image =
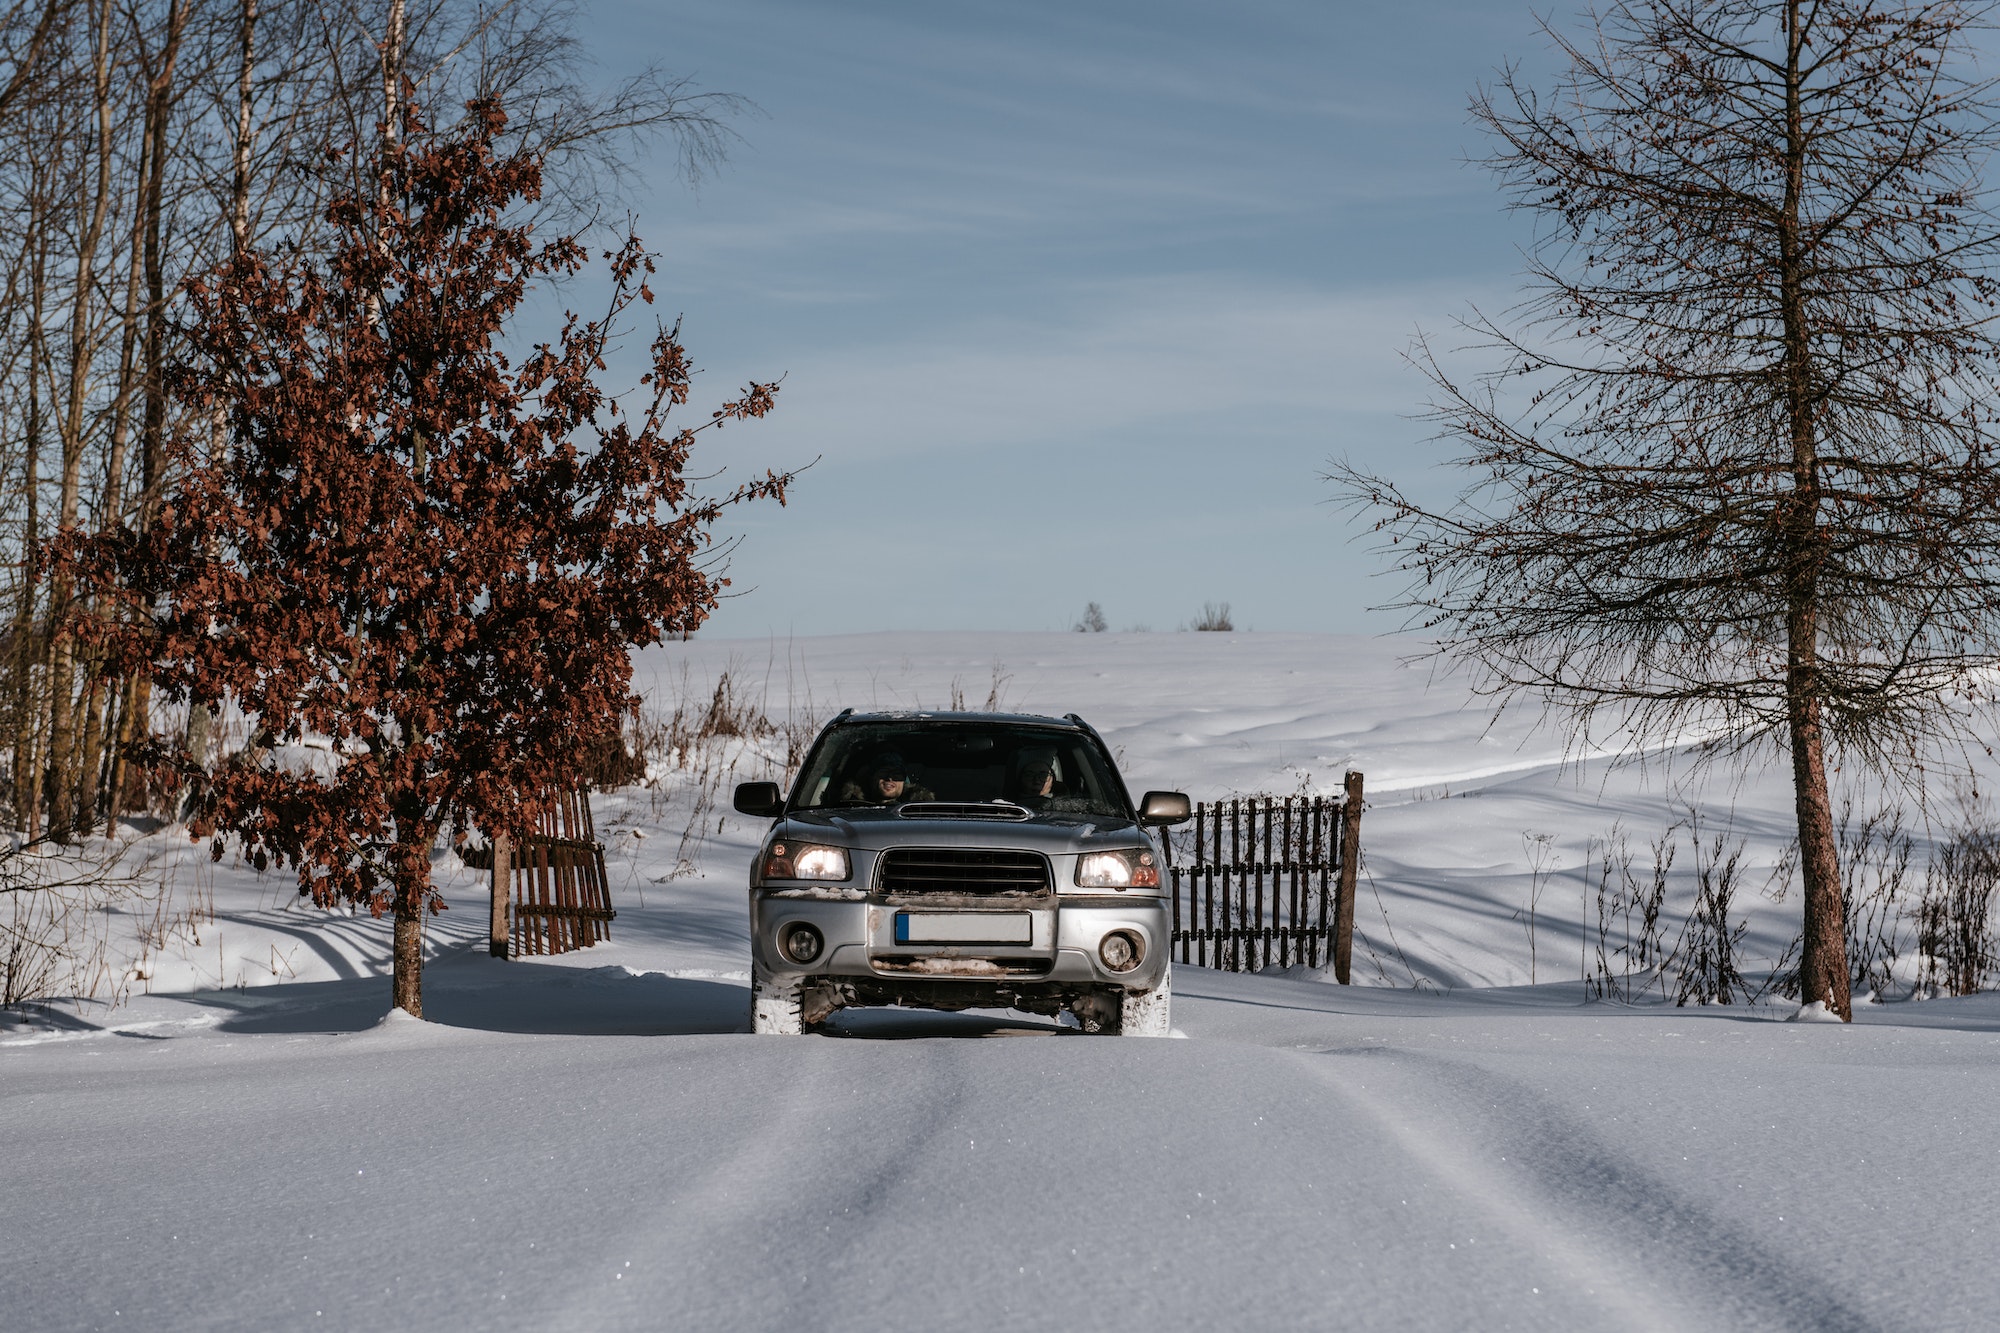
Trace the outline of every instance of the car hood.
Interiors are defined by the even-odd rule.
[[[836,811],[794,812],[780,822],[779,835],[799,840],[823,841],[862,850],[879,850],[910,845],[1019,848],[1053,855],[1104,848],[1133,846],[1148,841],[1143,828],[1134,821],[1116,816],[1051,812],[1025,821],[980,818],[908,818],[888,809],[848,809]]]

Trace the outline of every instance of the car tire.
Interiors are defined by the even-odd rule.
[[[1157,987],[1149,991],[1127,991],[1122,998],[1119,1033],[1128,1037],[1168,1037],[1172,1035],[1171,1016],[1170,969],[1161,979]]]
[[[803,1035],[801,987],[798,982],[782,982],[760,975],[753,975],[751,1007],[751,1032],[760,1035]]]

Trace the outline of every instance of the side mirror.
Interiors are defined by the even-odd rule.
[[[1187,821],[1192,815],[1191,804],[1187,795],[1180,792],[1148,791],[1142,801],[1139,816],[1139,823],[1150,826],[1176,824]]]
[[[776,783],[767,781],[739,783],[735,789],[734,807],[739,813],[759,817],[769,817],[777,815],[783,809],[783,798]]]

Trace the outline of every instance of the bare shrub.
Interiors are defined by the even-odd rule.
[[[983,712],[1004,712],[1006,688],[1011,681],[1011,675],[1006,673],[1000,664],[996,663],[992,666],[989,693],[983,705]]]
[[[1190,626],[1191,630],[1203,632],[1224,632],[1233,631],[1234,627],[1231,617],[1231,605],[1226,602],[1205,602],[1200,613]]]
[[[2000,834],[1984,828],[1976,797],[1967,796],[1963,810],[1931,853],[1919,888],[1912,872],[1914,840],[1899,809],[1885,807],[1857,820],[1851,802],[1844,804],[1839,825],[1845,931],[1854,995],[1880,1003],[1898,995],[1908,999],[1975,993],[1991,981],[1997,960],[1990,915],[1996,887],[2000,887]],[[1796,959],[1802,944],[1796,938],[1774,969],[1767,987],[1772,993],[1799,999]]]
[[[673,868],[658,879],[666,882],[695,871],[702,848],[725,828],[729,803],[724,797],[738,780],[770,778],[789,788],[822,724],[809,683],[792,677],[788,659],[782,721],[773,721],[768,707],[776,662],[767,666],[762,685],[754,690],[745,681],[754,678],[741,662],[731,659],[712,685],[697,684],[685,663],[671,693],[672,705],[648,705],[628,730],[627,746],[636,761],[655,821],[677,820],[682,828]],[[1007,678],[995,667],[995,690]],[[954,694],[962,708],[962,693],[954,681]]]
[[[738,698],[735,692],[731,672],[726,669],[719,677],[708,707],[702,717],[700,734],[703,738],[716,737],[760,737],[772,734],[775,729],[758,705]]]
[[[691,872],[696,868],[698,855],[708,838],[708,821],[715,812],[720,789],[734,774],[734,765],[723,761],[720,751],[712,746],[697,749],[695,765],[689,770],[687,788],[690,798],[676,852],[676,863],[668,878],[675,878]],[[717,833],[721,832],[721,818],[717,817]]]
[[[1676,853],[1673,828],[1652,842],[1652,874],[1643,881],[1633,873],[1634,858],[1624,828],[1616,824],[1597,848],[1599,868],[1596,878],[1596,954],[1594,974],[1586,978],[1586,991],[1595,998],[1612,998],[1629,1004],[1635,996],[1634,979],[1659,977],[1667,958],[1661,925],[1669,875]]]
[[[1538,983],[1538,955],[1537,922],[1540,900],[1547,886],[1549,876],[1557,866],[1560,859],[1553,846],[1555,834],[1542,832],[1523,832],[1522,837],[1524,850],[1530,866],[1530,891],[1526,904],[1515,913],[1515,919],[1524,921],[1530,953],[1530,985]]]
[[[778,728],[778,736],[782,743],[782,768],[778,779],[781,789],[789,790],[802,764],[806,753],[821,728],[822,723],[809,696],[801,707],[796,701]]]
[[[626,746],[641,766],[641,775],[650,787],[661,773],[698,767],[701,752],[726,747],[726,742],[738,740],[758,741],[778,734],[780,729],[765,715],[761,700],[746,699],[737,684],[742,668],[734,661],[722,670],[711,690],[696,691],[689,668],[683,664],[670,711],[643,706],[637,719],[627,727]]]
[[[1075,632],[1104,633],[1108,628],[1108,623],[1101,607],[1097,602],[1092,601],[1087,604],[1082,615],[1072,627]]]
[[[1799,977],[1798,962],[1803,949],[1803,930],[1796,933],[1761,985],[1749,998],[1753,1003],[1767,995],[1776,995],[1789,1000],[1797,1001],[1802,993]]]
[[[1594,847],[1597,915],[1595,967],[1584,979],[1588,997],[1630,1003],[1653,985],[1678,1005],[1752,1003],[1772,984],[1752,988],[1740,972],[1739,961],[1748,921],[1732,918],[1742,881],[1747,841],[1733,836],[1729,827],[1711,836],[1703,833],[1700,812],[1692,808],[1651,842],[1651,874],[1637,875],[1626,832],[1617,824]],[[1692,848],[1694,892],[1672,947],[1665,943],[1672,875],[1683,829]]]
[[[38,893],[9,893],[7,917],[0,925],[0,1008],[55,995],[69,956],[71,912],[51,895]]]
[[[2000,833],[1984,829],[1962,831],[1939,850],[1928,868],[1919,907],[1918,950],[1922,958],[1920,987],[1930,993],[1960,996],[1977,993],[1996,965],[1995,938],[1990,919],[1995,889],[2000,885]]]
[[[991,676],[988,695],[977,711],[992,713],[1006,711],[1005,695],[1012,678],[998,662],[991,666]],[[972,711],[968,704],[961,678],[954,676],[949,688],[947,711],[958,712]]]
[[[717,811],[722,790],[732,782],[745,755],[784,733],[765,714],[761,699],[753,700],[739,687],[742,665],[733,661],[721,671],[711,689],[698,690],[685,663],[670,712],[648,707],[631,727],[627,743],[639,765],[655,819],[661,819],[676,806],[682,808],[682,830],[673,870],[664,878],[671,879],[692,871],[709,836],[711,822],[721,823]]]
[[[60,997],[121,1002],[135,983],[146,980],[149,955],[171,933],[170,894],[156,878],[131,873],[121,865],[124,848],[69,850],[57,855],[42,855],[44,848],[34,845],[0,852],[0,1008]],[[113,923],[115,915],[134,911],[151,922],[140,927],[140,955],[133,959],[114,952]]]
[[[1751,997],[1751,990],[1737,969],[1736,957],[1748,923],[1730,921],[1745,845],[1740,838],[1731,849],[1726,831],[1706,841],[1691,821],[1690,832],[1695,857],[1696,899],[1675,951],[1680,961],[1680,977],[1675,1004],[1728,1004]]]
[[[1914,840],[1904,828],[1901,809],[1886,806],[1856,820],[1851,799],[1843,802],[1838,825],[1846,946],[1853,995],[1863,999],[1879,999],[1887,995],[1893,982],[1895,966],[1903,952],[1901,940]]]
[[[1611,998],[1626,999],[1620,976],[1611,971],[1612,941],[1621,910],[1629,900],[1622,887],[1631,883],[1631,853],[1621,825],[1615,824],[1601,843],[1594,839],[1586,855],[1586,884],[1590,882],[1589,863],[1594,857],[1598,867],[1595,877],[1596,924],[1595,970],[1583,977],[1586,996],[1598,999]]]

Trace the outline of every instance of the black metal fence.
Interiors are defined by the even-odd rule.
[[[1168,831],[1166,854],[1172,889],[1172,950],[1176,962],[1239,972],[1332,962],[1339,983],[1349,982],[1360,815],[1362,810],[1362,774],[1349,772],[1342,797],[1244,797],[1198,804],[1189,823]]]

